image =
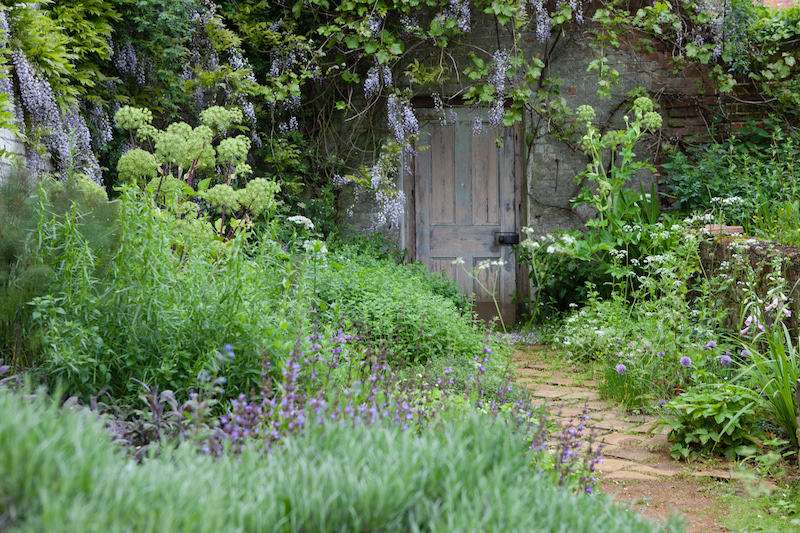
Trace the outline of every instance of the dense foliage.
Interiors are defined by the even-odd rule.
[[[375,225],[397,225],[406,198],[395,189],[396,172],[414,151],[420,129],[412,98],[431,96],[442,123],[451,120],[447,107],[462,104],[488,107],[491,125],[512,125],[528,115],[527,143],[550,133],[572,143],[576,129],[583,126],[561,96],[563,82],[549,68],[566,42],[581,36],[594,42],[590,69],[598,75],[598,97],[612,97],[619,75],[607,58],[617,49],[631,47],[644,53],[667,49],[677,69],[701,64],[718,91],[738,91],[791,119],[797,98],[795,78],[799,10],[771,11],[746,1],[704,0],[672,4],[619,2],[483,0],[417,0],[271,3],[258,0],[230,1],[95,0],[74,5],[45,1],[32,10],[25,4],[10,4],[1,9],[3,56],[13,78],[4,80],[2,92],[15,95],[20,105],[13,121],[30,148],[29,166],[38,174],[51,162],[63,177],[72,166],[113,191],[120,156],[136,146],[125,136],[114,133],[112,116],[124,105],[148,107],[158,128],[181,120],[196,126],[202,111],[214,106],[236,106],[243,111],[239,134],[250,140],[253,149],[246,161],[258,177],[277,180],[282,186],[282,200],[296,208],[320,196],[330,200],[335,189],[351,181],[356,196],[370,195],[379,205]],[[497,43],[476,47],[478,34],[489,28]],[[318,221],[326,235],[333,229],[333,211]],[[449,99],[454,86],[463,99]],[[727,119],[726,106],[717,111]],[[225,182],[225,172],[213,182]]]

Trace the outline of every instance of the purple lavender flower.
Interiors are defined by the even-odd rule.
[[[680,358],[680,362],[681,366],[686,367],[688,367],[692,365],[692,361],[690,357],[686,356],[684,356]]]
[[[624,375],[627,369],[626,365],[622,364],[618,364],[615,368],[617,373],[620,375]]]
[[[728,366],[731,364],[732,360],[729,354],[727,352],[721,356],[719,361],[722,366]]]

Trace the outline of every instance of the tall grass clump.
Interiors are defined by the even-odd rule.
[[[656,532],[660,527],[612,505],[604,498],[589,498],[554,489],[549,482],[530,473],[524,440],[510,436],[502,424],[470,418],[458,424],[447,423],[417,436],[397,428],[328,426],[326,430],[288,439],[272,455],[262,456],[246,449],[240,456],[214,458],[196,455],[193,449],[185,446],[137,464],[116,451],[98,421],[85,412],[61,411],[41,396],[29,401],[9,391],[0,391],[0,409],[8,415],[0,419],[0,516],[13,532],[98,531],[313,531],[499,531]]]
[[[162,215],[152,202],[130,187],[122,192],[115,221],[117,238],[106,269],[98,268],[103,259],[76,226],[82,215],[75,206],[65,217],[44,219],[37,232],[40,256],[55,270],[57,285],[51,293],[33,300],[30,331],[40,350],[39,371],[68,385],[70,393],[86,397],[107,386],[115,397],[122,398],[135,392],[138,386],[131,378],[175,390],[193,386],[198,376],[214,369],[223,345],[230,344],[241,357],[225,360],[231,393],[246,391],[260,381],[260,355],[264,349],[272,356],[286,358],[296,331],[311,327],[306,306],[297,305],[298,291],[302,291],[302,281],[293,258],[277,243],[266,241],[259,247],[249,247],[245,239],[237,237],[221,246],[198,238],[188,246],[176,246],[171,225],[175,219]]]

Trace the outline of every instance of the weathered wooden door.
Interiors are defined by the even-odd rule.
[[[418,152],[414,167],[414,195],[415,215],[413,219],[416,257],[432,271],[443,271],[457,282],[463,293],[476,295],[476,311],[484,319],[497,315],[492,293],[496,298],[505,324],[514,323],[515,307],[512,298],[516,290],[516,269],[511,245],[502,243],[513,240],[518,231],[517,226],[519,205],[515,198],[518,164],[515,149],[515,131],[510,128],[497,129],[489,126],[485,110],[458,109],[459,122],[442,125],[436,117],[422,123],[423,133],[420,145],[429,147]],[[476,117],[482,121],[481,133],[474,133],[472,120]],[[464,264],[453,264],[460,258]]]

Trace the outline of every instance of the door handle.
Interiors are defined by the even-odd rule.
[[[519,244],[519,234],[496,234],[496,244],[503,245],[514,245]]]

